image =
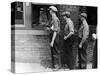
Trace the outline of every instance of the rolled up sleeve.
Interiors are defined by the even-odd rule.
[[[53,31],[57,31],[55,32],[59,31],[59,21],[58,20],[54,20],[54,24],[53,22],[54,26],[54,27]]]

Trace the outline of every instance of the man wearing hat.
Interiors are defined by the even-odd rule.
[[[81,25],[78,32],[78,35],[79,39],[78,37],[79,43],[78,55],[79,57],[79,69],[86,69],[87,63],[87,52],[86,51],[87,47],[87,43],[89,42],[87,42],[89,34],[89,27],[87,21],[86,22],[87,14],[85,13],[81,13],[80,16]]]
[[[74,26],[73,22],[70,17],[70,12],[68,11],[65,12],[63,12],[62,15],[66,23],[65,25],[64,32],[64,47],[65,47],[64,51],[65,55],[64,53],[64,58],[63,59],[65,60],[63,62],[65,63],[63,63],[65,67],[66,63],[69,69],[74,69],[75,67],[75,63],[72,49],[73,42],[74,38],[73,40],[74,34]]]
[[[50,32],[51,30],[50,35],[51,39],[49,40],[51,40],[50,47],[51,45],[51,50],[52,62],[52,66],[53,68],[57,68],[57,69],[61,68],[61,60],[60,51],[61,47],[60,49],[61,42],[60,44],[59,40],[60,42],[59,38],[60,26],[60,22],[57,16],[56,15],[57,11],[58,11],[56,7],[54,6],[50,6],[49,8],[49,12],[51,16],[51,23]],[[55,59],[57,59],[56,63],[55,64]]]

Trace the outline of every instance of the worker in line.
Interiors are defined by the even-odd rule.
[[[71,15],[69,11],[66,11],[62,13],[62,15],[66,23],[65,25],[64,32],[64,39],[63,37],[64,41],[64,49],[65,47],[64,51],[65,55],[64,53],[63,64],[64,66],[67,65],[69,69],[75,69],[75,62],[73,54],[73,50],[72,47],[74,39],[74,26],[73,22],[70,17],[70,15]]]
[[[81,13],[80,15],[80,19],[81,23],[80,27],[78,31],[78,35],[79,39],[78,37],[79,46],[77,47],[79,47],[78,51],[79,61],[79,69],[86,69],[87,65],[87,53],[86,49],[87,51],[88,41],[89,31],[89,27],[87,21],[86,22],[87,14],[85,13]]]
[[[51,49],[52,63],[52,67],[55,68],[60,69],[61,67],[61,56],[60,52],[61,50],[61,45],[59,36],[60,28],[60,22],[56,14],[58,10],[57,9],[55,6],[50,6],[49,8],[49,12],[51,16],[51,21],[50,25],[51,23],[50,30],[51,30],[50,33],[51,40],[50,43]],[[56,63],[55,64],[55,62],[56,62]]]

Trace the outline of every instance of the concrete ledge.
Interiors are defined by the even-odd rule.
[[[48,35],[49,34],[48,31],[42,30],[12,30],[11,33],[14,34],[26,34],[39,35]]]

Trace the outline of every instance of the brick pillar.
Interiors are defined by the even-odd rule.
[[[29,2],[25,3],[27,2],[22,3],[24,4],[24,24],[26,29],[31,29],[32,28],[31,23],[32,25],[32,12],[31,3],[27,3]]]

